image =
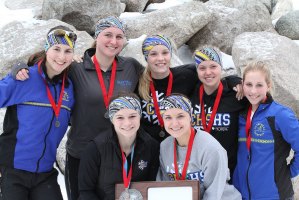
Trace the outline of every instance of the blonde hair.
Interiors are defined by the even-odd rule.
[[[254,72],[258,71],[262,73],[265,77],[265,80],[268,86],[270,87],[269,94],[273,95],[274,91],[274,86],[272,78],[272,75],[268,65],[265,63],[261,61],[254,61],[249,63],[248,63],[245,68],[243,72],[243,81],[245,81],[245,79],[246,75],[250,72]]]
[[[151,98],[150,94],[150,90],[149,90],[151,78],[150,75],[150,71],[148,67],[146,67],[142,75],[140,76],[139,81],[138,91],[141,98],[149,102]]]

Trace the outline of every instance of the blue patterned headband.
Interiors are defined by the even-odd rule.
[[[137,111],[140,116],[141,116],[142,113],[141,106],[139,99],[133,97],[127,96],[123,96],[119,97],[110,102],[108,110],[109,112],[109,117],[112,122],[114,116],[119,110],[124,109],[132,109]]]
[[[192,105],[190,100],[186,97],[182,95],[178,94],[171,94],[171,95],[164,98],[160,104],[160,109],[163,113],[164,112],[169,109],[173,108],[177,108],[181,109],[185,111],[192,117]]]
[[[96,23],[95,28],[95,38],[97,38],[100,33],[104,30],[111,27],[115,27],[121,29],[124,34],[125,34],[124,26],[122,22],[118,17],[110,16],[109,17],[102,19],[101,19]]]
[[[198,50],[195,51],[195,56],[194,54],[195,60],[197,67],[201,62],[211,60],[217,62],[222,68],[222,61],[221,56],[214,48],[206,47],[205,48]]]
[[[169,39],[163,35],[159,35],[148,36],[144,41],[142,45],[142,49],[146,62],[148,57],[149,52],[154,46],[159,45],[163,45],[167,47],[169,50],[171,54],[172,52],[172,47],[171,43]]]
[[[48,33],[46,40],[46,43],[44,47],[46,52],[47,52],[49,48],[57,44],[62,44],[70,46],[73,50],[74,49],[76,40],[77,39],[77,35],[73,32],[72,31],[68,31],[61,29],[55,29]]]

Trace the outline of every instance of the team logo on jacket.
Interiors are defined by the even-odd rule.
[[[263,136],[265,131],[265,127],[262,123],[258,123],[256,124],[255,125],[253,131],[253,133],[257,136]]]
[[[140,160],[138,163],[138,168],[142,170],[147,167],[148,162],[146,161]]]
[[[63,96],[62,100],[67,101],[69,101],[69,96],[67,92],[65,90]]]

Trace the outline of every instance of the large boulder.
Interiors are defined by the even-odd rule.
[[[262,61],[267,63],[270,67],[273,77],[275,88],[274,99],[283,104],[292,108],[299,117],[299,81],[298,77],[299,73],[299,69],[298,65],[299,61],[299,46],[294,42],[288,38],[275,34],[267,32],[259,32],[251,33],[247,32],[249,33],[244,33],[236,37],[232,50],[232,54],[234,62],[237,67],[239,74],[243,71],[244,67],[249,61],[256,60]]]
[[[75,30],[74,27],[58,20],[53,19],[46,21],[36,21],[32,24],[22,24],[21,22],[15,21],[10,23],[5,26],[0,28],[0,62],[2,67],[0,69],[0,78],[7,74],[10,70],[11,66],[18,61],[27,62],[29,56],[39,51],[43,50],[45,42],[46,35],[49,30],[53,27],[59,25],[63,25]],[[76,31],[78,38],[75,48],[75,53],[82,55],[86,49],[90,47],[94,40],[89,34],[84,31]]]
[[[161,10],[157,10],[152,12],[140,15],[137,17],[123,17],[121,16],[126,25],[126,32],[128,38],[137,38],[144,34],[148,35],[157,34],[163,34],[173,39],[175,43],[178,47],[182,46],[185,43],[198,31],[208,23],[211,19],[211,13],[207,9],[203,3],[195,1],[176,6]]]
[[[148,1],[149,0],[137,0],[139,1],[133,0],[123,0],[122,2],[126,4],[126,6],[125,11],[128,12],[142,12],[146,6],[146,5]]]
[[[120,54],[121,56],[132,57],[139,61],[143,66],[147,66],[147,63],[144,57],[142,50],[142,44],[144,40],[145,40],[147,36],[145,35],[143,35],[138,38],[134,39],[130,39]],[[183,63],[180,59],[177,54],[177,51],[174,49],[171,60],[171,67],[175,67],[181,65],[183,65]]]
[[[291,11],[289,12],[285,15],[279,18],[279,19],[276,23],[275,28],[277,32],[281,35],[285,36],[293,40],[299,40],[299,10],[294,10],[296,11]]]
[[[100,19],[111,15],[118,16],[124,11],[125,5],[120,2],[120,0],[103,0],[99,1],[93,0],[66,0],[62,1],[52,0],[48,0],[43,3],[42,19],[50,19],[54,18],[65,22],[74,26],[79,30],[84,30],[91,34],[94,34],[94,24]]]
[[[222,51],[228,54],[231,54],[231,50],[235,37],[240,34],[244,32],[251,32],[262,31],[266,30],[271,32],[275,32],[270,18],[269,9],[266,4],[258,0],[228,1],[221,0],[215,1],[210,0],[205,4],[210,11],[213,15],[212,20],[203,28],[194,35],[188,42],[188,44],[192,50],[199,48],[206,45],[210,45],[218,47]]]
[[[271,16],[272,20],[274,20],[278,19],[282,16],[295,9],[295,5],[299,4],[295,2],[299,1],[297,0],[277,0],[277,2],[274,8],[273,9]]]

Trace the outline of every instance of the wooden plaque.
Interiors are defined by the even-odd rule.
[[[132,182],[130,186],[130,189],[135,189],[139,191],[142,195],[144,200],[148,200],[148,189],[153,188],[160,188],[179,187],[192,187],[192,200],[199,200],[200,193],[199,186],[199,181],[195,180],[184,180],[180,181],[160,181],[154,182],[156,181],[138,182]],[[124,190],[123,182],[115,185],[115,199],[118,200],[121,194]]]

